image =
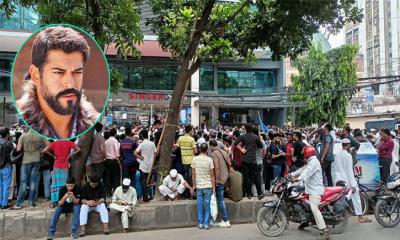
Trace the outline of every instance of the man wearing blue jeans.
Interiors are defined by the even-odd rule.
[[[286,153],[282,151],[279,146],[281,142],[281,134],[279,133],[274,133],[273,141],[271,143],[269,149],[272,160],[271,163],[272,163],[273,173],[273,178],[279,177],[281,175],[282,169],[282,165],[285,161],[285,159]]]
[[[200,146],[200,155],[194,157],[191,165],[192,169],[192,179],[193,189],[196,189],[197,193],[197,205],[198,227],[200,229],[204,229],[208,230],[210,221],[210,205],[211,195],[215,190],[214,166],[213,161],[208,155],[208,144],[203,142]],[[203,215],[203,205],[205,205],[205,212]]]
[[[62,187],[59,192],[59,198],[58,205],[55,210],[54,214],[50,222],[49,230],[47,239],[50,240],[54,239],[54,236],[59,219],[62,213],[69,213],[73,212],[73,220],[71,228],[71,236],[73,239],[78,238],[78,231],[80,215],[80,210],[81,206],[80,204],[81,200],[79,188],[76,185],[74,178],[67,178],[66,186]]]
[[[0,205],[1,209],[5,209],[9,208],[8,203],[9,192],[11,183],[12,173],[12,167],[10,161],[10,154],[14,147],[11,141],[10,140],[10,134],[9,129],[5,128],[5,129],[1,130],[0,149],[1,147],[0,156]]]
[[[20,186],[19,186],[17,202],[13,209],[17,210],[22,208],[23,203],[25,198],[25,194],[28,183],[29,185],[29,203],[31,208],[35,207],[36,187],[39,172],[40,164],[40,152],[48,143],[46,139],[38,135],[31,130],[27,131],[29,132],[23,134],[20,138],[17,146],[17,150],[19,153],[22,149],[24,153],[21,167]]]
[[[233,168],[231,166],[231,162],[229,156],[227,152],[219,148],[217,140],[210,140],[209,144],[212,152],[211,156],[213,160],[216,186],[216,196],[218,208],[221,212],[222,220],[218,225],[220,227],[230,228],[230,224],[227,211],[224,200],[224,185],[228,179],[229,173]]]

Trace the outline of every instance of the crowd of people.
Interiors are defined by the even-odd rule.
[[[386,180],[391,173],[398,171],[396,163],[399,159],[399,135],[397,130],[391,131],[385,129],[364,131],[347,126],[336,130],[328,123],[321,124],[320,128],[281,128],[271,127],[267,133],[260,132],[258,127],[249,124],[232,128],[219,126],[214,128],[185,126],[178,126],[176,133],[173,160],[169,174],[162,179],[160,186],[155,186],[156,178],[157,146],[160,140],[163,127],[162,121],[156,120],[152,127],[134,126],[119,127],[113,126],[104,127],[100,122],[95,125],[96,133],[86,161],[87,168],[86,183],[76,184],[80,181],[70,176],[70,159],[81,152],[77,139],[53,141],[49,141],[25,127],[13,127],[9,129],[1,125],[0,140],[0,203],[2,209],[10,208],[11,199],[17,199],[11,209],[21,209],[27,194],[30,208],[36,207],[39,194],[39,185],[43,185],[43,197],[49,199],[52,207],[56,209],[49,227],[48,239],[53,239],[58,220],[61,213],[73,212],[72,237],[85,236],[88,212],[97,211],[104,226],[104,233],[109,234],[108,220],[108,210],[121,212],[121,220],[125,233],[129,227],[129,219],[133,214],[133,209],[136,204],[150,202],[154,197],[157,189],[167,202],[185,198],[197,198],[198,228],[207,230],[211,226],[230,227],[229,217],[224,202],[224,196],[234,201],[241,201],[242,197],[263,199],[269,192],[271,181],[276,177],[285,176],[291,172],[303,172],[310,164],[310,159],[305,157],[305,148],[312,148],[315,153],[313,164],[317,158],[321,171],[321,186],[333,186],[337,180],[345,181],[353,190],[355,207],[360,223],[369,222],[361,213],[357,186],[354,179],[353,166],[356,154],[361,142],[370,141],[379,152],[379,162],[382,181]],[[223,221],[217,223],[210,219],[210,200],[214,193]],[[20,161],[11,157],[23,153]],[[325,234],[324,225],[320,223],[321,234]],[[337,144],[341,145],[341,151],[334,150]]]

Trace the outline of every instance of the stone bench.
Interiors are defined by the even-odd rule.
[[[130,231],[141,231],[157,229],[177,228],[197,226],[196,200],[182,200],[172,202],[152,202],[144,204],[140,204],[135,208],[134,215],[130,220]],[[54,209],[28,210],[13,211],[9,210],[0,213],[0,239],[9,240],[42,238],[47,235],[49,222],[53,214]],[[249,200],[246,198],[239,202],[234,202],[226,199],[226,205],[231,223],[247,223],[255,221],[257,211],[264,201],[260,201],[255,198]],[[72,220],[72,214],[62,214],[57,227],[56,237],[66,237],[70,235],[70,228]],[[89,217],[87,228],[87,234],[95,234],[102,233],[103,227],[98,213],[92,212]],[[110,227],[111,233],[122,232],[122,227],[119,213],[109,211]]]

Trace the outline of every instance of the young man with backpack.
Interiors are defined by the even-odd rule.
[[[8,128],[6,128],[0,131],[1,138],[0,141],[0,201],[1,209],[5,209],[9,208],[8,201],[10,187],[12,175],[12,168],[10,160],[10,156],[11,152],[14,148],[14,146],[10,138],[10,132]]]

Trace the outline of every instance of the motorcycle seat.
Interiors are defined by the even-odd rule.
[[[334,194],[339,193],[340,193],[344,190],[343,189],[342,187],[325,187],[324,191],[324,195],[322,196],[321,201],[324,201],[325,200]]]

